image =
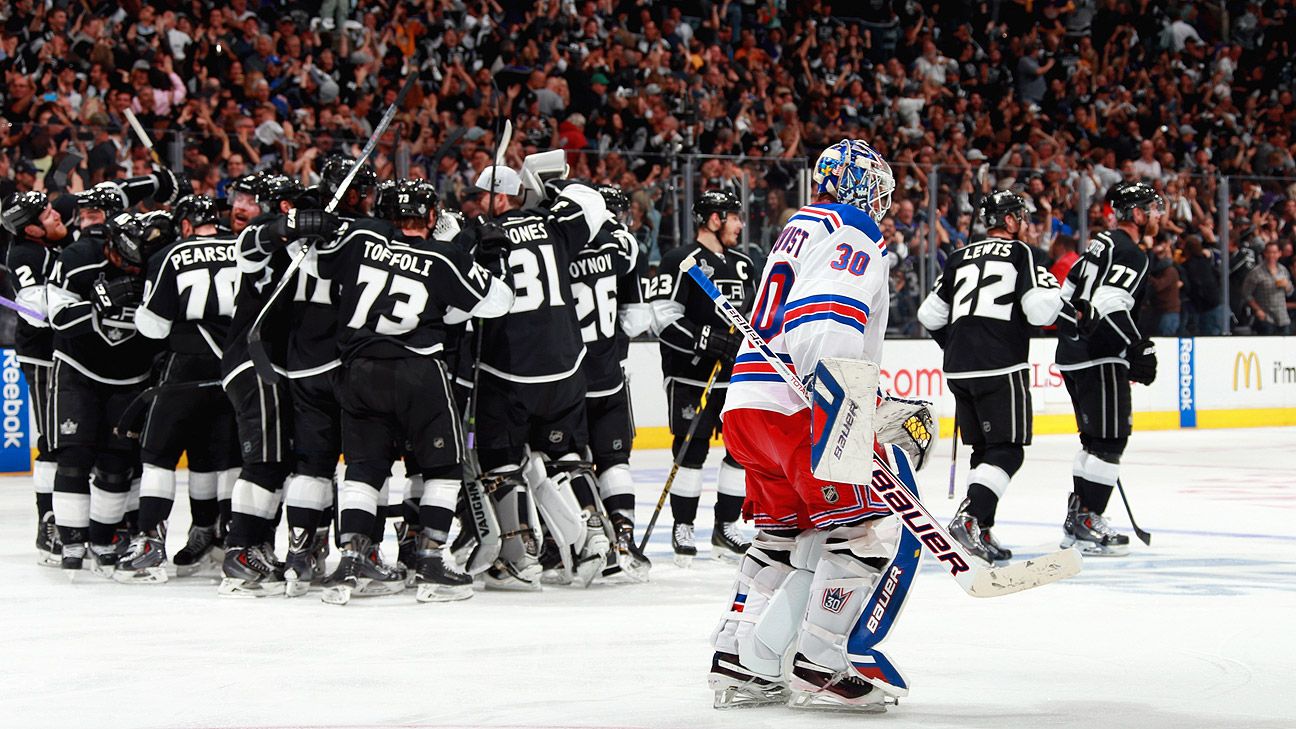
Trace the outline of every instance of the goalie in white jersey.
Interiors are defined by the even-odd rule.
[[[716,651],[709,680],[719,708],[742,703],[787,703],[795,708],[818,705],[878,711],[886,698],[907,694],[907,682],[876,647],[885,637],[906,597],[918,555],[885,503],[871,499],[866,484],[873,474],[861,473],[855,484],[822,482],[811,475],[812,411],[751,344],[745,342],[737,357],[723,416],[727,447],[747,471],[747,511],[760,530],[741,563],[733,600],[712,637]],[[880,362],[888,309],[889,261],[878,223],[889,208],[895,181],[885,160],[864,141],[844,140],[826,149],[813,168],[816,201],[794,214],[771,249],[751,317],[753,326],[798,377],[806,378],[825,357]],[[922,406],[887,400],[877,408],[878,441],[889,442],[887,422],[902,422]],[[797,641],[791,676],[783,675],[783,658]],[[925,453],[912,439],[900,439],[918,462]],[[853,439],[867,449],[871,440]]]

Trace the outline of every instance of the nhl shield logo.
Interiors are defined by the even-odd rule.
[[[825,589],[822,601],[822,607],[829,612],[835,614],[839,614],[845,606],[850,597],[853,595],[854,590],[844,590],[838,587]]]
[[[445,443],[444,438],[440,437],[436,437],[433,441],[433,447],[439,449],[444,447]]]
[[[548,440],[552,443],[557,444],[562,441],[564,436],[563,431],[555,430],[550,432],[548,436]]]
[[[825,501],[829,504],[836,504],[839,500],[840,496],[835,485],[826,485],[821,488],[821,490]]]

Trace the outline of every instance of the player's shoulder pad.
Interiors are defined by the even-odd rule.
[[[679,270],[679,264],[690,254],[700,247],[697,243],[694,244],[677,246],[663,253],[661,261],[657,268],[660,273],[669,273],[673,274]]]

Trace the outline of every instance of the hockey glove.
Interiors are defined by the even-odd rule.
[[[484,267],[498,276],[505,273],[510,246],[510,241],[502,227],[497,224],[483,221],[476,229],[476,240],[474,248],[474,259]]]
[[[281,245],[285,245],[294,240],[304,238],[332,239],[343,226],[343,221],[336,216],[323,210],[303,209],[294,208],[270,225],[272,238]]]
[[[1155,344],[1147,339],[1143,339],[1129,346],[1127,353],[1127,357],[1129,364],[1129,381],[1147,385],[1153,384],[1156,377],[1157,361]]]
[[[153,172],[157,182],[153,199],[157,202],[168,205],[172,205],[180,199],[193,193],[193,188],[187,176],[183,173],[175,173],[168,169],[154,165]]]
[[[719,329],[710,325],[702,325],[696,332],[694,344],[694,350],[709,358],[722,361],[727,363],[733,361],[742,343],[742,335],[732,332]]]
[[[143,280],[135,277],[121,277],[108,280],[102,273],[93,286],[92,305],[102,323],[123,328],[133,328],[135,311],[142,300],[143,290]]]

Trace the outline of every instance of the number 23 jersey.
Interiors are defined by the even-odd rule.
[[[806,378],[823,358],[852,358],[880,363],[888,313],[890,261],[877,225],[866,212],[849,205],[817,203],[802,208],[792,216],[773,246],[764,271],[750,318],[752,325],[797,377]],[[724,411],[751,407],[790,415],[806,407],[798,395],[751,344],[745,341],[736,359]]]

